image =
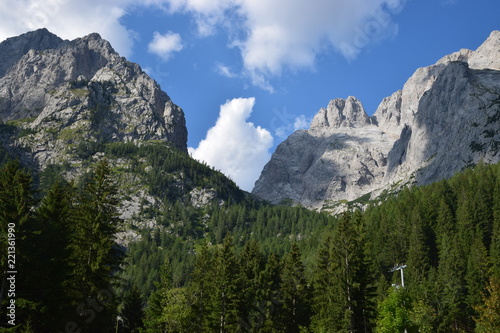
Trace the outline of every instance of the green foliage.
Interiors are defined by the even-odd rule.
[[[144,302],[141,296],[138,288],[134,285],[126,292],[124,297],[122,311],[121,309],[120,313],[123,323],[123,332],[128,333],[139,333],[141,328],[143,327],[144,307]]]
[[[124,300],[121,307],[122,330],[138,331],[142,311],[141,298],[146,300],[144,332],[236,332],[313,332],[397,331],[405,327],[411,332],[495,331],[497,317],[495,280],[500,274],[500,165],[486,166],[481,164],[454,177],[428,186],[403,190],[383,203],[377,202],[364,211],[334,217],[297,207],[272,206],[251,198],[219,173],[164,144],[150,142],[139,145],[132,143],[113,143],[97,147],[113,160],[121,163],[113,168],[105,162],[95,164],[91,172],[75,180],[79,187],[66,183],[60,175],[68,170],[65,166],[51,166],[38,177],[41,191],[34,191],[31,175],[14,162],[7,162],[0,171],[0,246],[5,247],[8,223],[16,223],[20,268],[38,273],[22,275],[18,283],[30,292],[19,293],[19,318],[25,322],[30,318],[33,331],[61,331],[66,323],[73,322],[83,331],[102,332],[115,330],[118,300]],[[158,223],[151,227],[131,227],[140,237],[128,245],[127,258],[115,243],[115,234],[123,228],[118,215],[119,197],[128,185],[115,182],[128,178],[124,174],[137,176],[136,184],[143,184],[160,201],[140,213]],[[218,196],[212,204],[194,208],[190,203],[192,189],[215,189]],[[404,292],[394,289],[385,295],[389,285],[400,282],[399,272],[388,272],[395,263],[406,263]],[[6,258],[2,252],[0,263],[5,272]],[[168,269],[159,269],[166,262]]]
[[[475,308],[479,315],[475,318],[476,324],[476,332],[496,332],[500,331],[500,281],[497,276],[493,276],[489,282],[486,290],[483,294],[483,304],[478,304]]]
[[[378,311],[378,315],[376,332],[381,333],[399,333],[407,329],[413,328],[414,324],[411,320],[411,307],[412,301],[408,294],[404,288],[396,288],[392,287],[389,291],[387,298],[383,302],[379,304]]]
[[[374,273],[372,265],[365,253],[365,243],[360,214],[356,213],[352,215],[345,213],[338,222],[332,236],[328,236],[319,251],[319,259],[314,278],[314,284],[316,292],[314,303],[316,314],[313,318],[313,325],[316,331],[324,332],[337,331],[347,331],[351,332],[362,331],[370,331],[374,314]]]

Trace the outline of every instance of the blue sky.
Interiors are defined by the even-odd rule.
[[[463,48],[476,49],[488,36],[491,31],[500,29],[500,1],[494,0],[132,0],[44,0],[16,1],[0,0],[0,40],[42,27],[46,28],[63,38],[73,39],[96,31],[109,41],[120,54],[141,65],[186,113],[190,151],[195,158],[201,159],[227,174],[246,190],[251,190],[263,167],[278,144],[296,129],[305,128],[316,112],[334,98],[355,96],[361,100],[368,114],[373,114],[382,99],[400,88],[417,68],[435,63],[440,57]]]

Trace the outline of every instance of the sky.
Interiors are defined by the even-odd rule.
[[[72,39],[96,32],[109,41],[118,53],[141,66],[184,111],[187,123],[189,152],[194,158],[204,161],[229,176],[244,190],[251,191],[263,168],[278,145],[295,130],[307,128],[313,116],[332,99],[354,96],[361,100],[368,114],[372,115],[383,98],[400,89],[417,68],[433,64],[442,57],[463,48],[476,49],[493,30],[500,30],[500,1],[496,0],[86,0],[0,0],[0,40],[43,27],[65,39]]]

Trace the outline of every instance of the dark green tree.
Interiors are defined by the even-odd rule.
[[[290,251],[284,259],[281,277],[281,284],[280,288],[282,295],[283,304],[280,313],[281,324],[284,331],[292,333],[300,331],[301,327],[308,327],[310,322],[311,308],[311,289],[306,279],[305,272],[305,268],[301,258],[301,253],[297,244],[294,243]]]
[[[72,279],[74,298],[81,300],[76,306],[82,327],[87,331],[101,332],[108,331],[113,325],[116,306],[116,300],[113,291],[114,275],[123,259],[123,252],[115,243],[115,233],[121,229],[121,221],[118,217],[117,185],[111,176],[111,170],[107,161],[102,159],[92,170],[89,178],[83,185],[81,192],[78,197],[75,214],[76,218],[72,231],[71,250]]]
[[[265,262],[263,254],[260,251],[258,244],[254,241],[250,241],[244,246],[243,251],[240,256],[240,263],[242,278],[242,300],[239,311],[240,321],[240,325],[242,329],[248,332],[260,332],[263,326],[264,320],[265,308],[267,299],[266,286],[267,282],[264,275]]]
[[[212,328],[211,317],[210,319],[211,305],[211,297],[212,299],[215,280],[215,272],[214,268],[216,264],[214,255],[212,249],[212,245],[205,244],[196,254],[196,260],[188,287],[189,293],[193,297],[192,310],[194,318],[193,321],[194,326],[193,331],[202,332],[210,332]]]
[[[240,315],[241,303],[243,299],[242,292],[242,278],[240,266],[235,251],[232,237],[227,235],[215,255],[214,278],[213,290],[211,290],[210,315],[213,329],[221,333],[236,331],[240,325]]]
[[[40,321],[44,330],[56,330],[63,326],[73,312],[72,308],[70,276],[71,272],[70,261],[70,249],[71,229],[74,217],[72,199],[75,193],[73,188],[65,182],[56,182],[42,200],[36,212],[36,231],[37,236],[34,240],[35,247],[44,250],[34,252],[35,259],[32,269],[37,272],[35,280],[31,284],[33,288],[39,291],[39,297],[45,308],[45,314]]]
[[[365,254],[365,245],[361,215],[357,213],[345,213],[339,220],[330,242],[329,254],[323,249],[319,268],[324,270],[323,275],[331,271],[330,286],[320,286],[327,289],[327,294],[333,298],[329,301],[331,309],[325,310],[325,299],[321,297],[324,309],[318,312],[327,311],[335,318],[334,330],[341,330],[351,332],[361,331],[365,332],[370,330],[374,316],[374,306],[373,302],[374,292],[374,277],[371,263]]]
[[[124,297],[122,309],[120,313],[123,323],[123,332],[128,333],[139,333],[141,328],[143,327],[144,309],[144,302],[141,296],[139,289],[134,285],[126,292]]]
[[[8,271],[25,272],[16,276],[16,322],[26,322],[30,317],[34,317],[37,322],[43,315],[43,305],[40,300],[39,292],[32,284],[37,278],[32,269],[36,260],[36,254],[41,250],[36,248],[35,237],[35,223],[33,213],[35,202],[31,175],[21,167],[18,161],[10,160],[0,170],[0,266],[2,277],[0,292],[0,308],[1,324],[6,320],[4,302],[8,288],[7,284]]]

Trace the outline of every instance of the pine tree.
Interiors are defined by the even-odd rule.
[[[117,187],[111,176],[111,170],[107,161],[103,160],[93,169],[89,180],[85,182],[82,190],[78,197],[75,214],[77,216],[72,233],[71,245],[72,283],[74,287],[75,298],[81,300],[77,307],[84,329],[96,332],[103,332],[113,325],[112,317],[116,308],[112,283],[114,279],[113,275],[118,269],[123,257],[123,253],[115,244],[115,234],[121,227],[117,209],[118,205],[117,192]]]
[[[2,274],[2,279],[0,291],[0,315],[3,322],[6,318],[3,303],[8,288],[6,279],[9,271],[26,272],[16,276],[16,322],[25,322],[33,315],[38,320],[43,316],[43,306],[39,298],[39,290],[34,289],[32,282],[37,279],[35,274],[29,274],[35,262],[36,253],[41,250],[35,247],[35,223],[32,209],[35,204],[31,175],[21,167],[18,161],[9,161],[0,170],[0,249],[0,267]]]
[[[241,272],[237,257],[234,248],[232,237],[228,235],[216,253],[215,258],[214,277],[214,288],[212,292],[211,302],[210,306],[213,329],[221,333],[236,331],[240,324],[239,310],[241,306],[242,298],[242,279]]]
[[[143,327],[144,307],[144,303],[138,288],[134,285],[128,291],[125,295],[123,302],[123,307],[120,314],[123,321],[124,331],[122,332],[129,333],[139,333],[141,328]]]
[[[500,331],[500,280],[497,276],[493,276],[489,282],[486,293],[483,293],[483,304],[475,306],[475,310],[477,311],[478,315],[475,319],[476,325],[476,332],[487,333]]]
[[[297,244],[295,242],[284,260],[281,278],[281,284],[280,288],[282,293],[283,305],[281,309],[281,318],[284,331],[292,333],[300,331],[301,327],[308,327],[310,320],[310,311],[311,291],[306,279],[304,265],[301,259],[301,254]]]
[[[338,320],[336,324],[336,329],[350,332],[363,331],[369,331],[371,326],[371,322],[374,316],[374,305],[372,300],[374,291],[373,284],[374,280],[371,263],[365,255],[364,244],[364,239],[362,231],[361,217],[358,212],[352,216],[345,212],[338,222],[332,238],[330,254],[331,259],[331,267],[333,278],[331,288],[338,288],[330,293],[335,296],[332,306],[335,316]]]

